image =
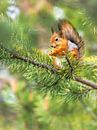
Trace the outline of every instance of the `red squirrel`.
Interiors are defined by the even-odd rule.
[[[80,59],[82,56],[81,52],[83,49],[84,43],[82,39],[79,35],[79,34],[70,22],[66,20],[59,20],[58,25],[58,32],[54,31],[53,27],[52,30],[52,34],[50,40],[51,45],[52,49],[52,51],[48,53],[50,57],[51,56],[52,56],[54,60],[54,64],[56,65],[56,58],[59,58],[64,56],[69,52],[70,52],[72,57],[78,59]]]

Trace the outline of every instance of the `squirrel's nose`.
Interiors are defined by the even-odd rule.
[[[56,46],[52,45],[51,46],[52,48],[56,48]]]

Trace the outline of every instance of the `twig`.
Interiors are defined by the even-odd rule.
[[[97,89],[97,84],[89,80],[80,78],[81,77],[74,77],[74,80],[81,83],[91,87],[91,88],[96,89]]]
[[[65,77],[70,78],[71,77],[74,69],[73,66],[72,66],[70,61],[67,55],[65,57],[67,61],[70,68],[70,76],[66,74],[67,76]],[[68,72],[68,74],[69,74],[69,73]]]
[[[68,57],[67,56],[65,57],[68,63],[70,68],[71,68],[71,71],[73,71],[73,68]]]

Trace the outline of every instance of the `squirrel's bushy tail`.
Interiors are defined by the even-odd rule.
[[[60,36],[66,38],[70,41],[77,45],[78,47],[79,52],[81,53],[82,49],[83,51],[84,46],[84,42],[79,34],[76,30],[74,26],[67,20],[59,20],[58,23],[58,27]]]

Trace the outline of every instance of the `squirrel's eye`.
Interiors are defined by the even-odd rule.
[[[55,41],[58,41],[58,38],[56,38]]]

